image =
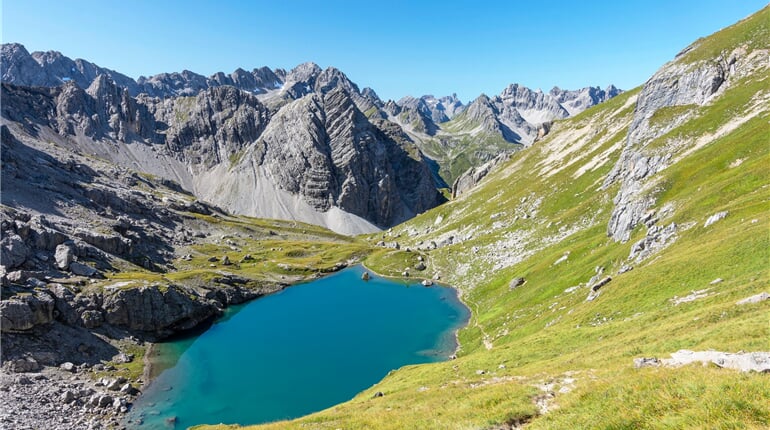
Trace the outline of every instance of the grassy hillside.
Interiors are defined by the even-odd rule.
[[[415,249],[427,257],[428,272],[457,287],[473,313],[469,326],[459,332],[461,348],[457,359],[442,363],[403,367],[348,402],[297,420],[254,428],[501,429],[526,424],[530,429],[567,428],[770,428],[770,380],[767,376],[696,364],[679,368],[661,367],[634,368],[634,357],[666,357],[679,350],[770,351],[770,301],[737,306],[737,301],[770,289],[770,70],[766,60],[750,73],[729,78],[723,91],[701,106],[665,107],[650,122],[678,124],[641,148],[647,155],[670,154],[670,162],[643,182],[645,195],[652,199],[658,227],[677,225],[675,237],[645,259],[629,258],[634,244],[645,238],[650,229],[640,224],[627,243],[608,238],[607,229],[620,183],[603,184],[625,149],[640,89],[632,90],[568,120],[558,122],[545,139],[515,155],[509,163],[486,178],[479,187],[386,233],[384,238]],[[701,41],[693,52],[709,49],[701,58],[679,57],[688,63],[723,61],[712,53],[745,49],[742,58],[767,58],[770,44],[770,7],[753,17]],[[411,256],[407,252],[382,250],[368,259],[367,266],[386,274],[398,274]],[[597,298],[587,300],[595,282],[609,276],[611,280],[599,289]],[[726,218],[707,226],[709,216],[726,210]],[[369,237],[371,245],[383,239],[382,234]],[[515,278],[523,278],[523,284],[513,287]]]

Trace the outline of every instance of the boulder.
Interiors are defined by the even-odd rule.
[[[121,386],[119,391],[124,394],[133,395],[137,393],[138,391],[137,389],[133,387],[130,383],[125,383],[125,384]]]
[[[6,300],[0,301],[0,328],[2,332],[24,332],[29,330],[38,325],[47,324],[53,320],[53,312],[55,308],[55,303],[53,298],[49,295],[42,292],[36,291],[32,294],[26,295],[18,295]]]
[[[525,278],[521,277],[517,277],[513,279],[512,279],[510,283],[509,284],[509,290],[513,290],[524,284],[526,282]]]
[[[763,292],[756,295],[740,300],[735,304],[742,305],[758,303],[770,299],[770,293]]]
[[[115,363],[119,364],[123,364],[132,362],[134,358],[134,354],[128,354],[121,352],[113,357],[112,360]]]
[[[117,411],[122,411],[126,406],[126,400],[122,398],[115,398],[113,402],[112,403],[112,407]]]
[[[120,390],[123,385],[127,382],[125,378],[124,377],[120,377],[109,381],[106,385],[107,389],[111,391],[116,391]]]
[[[650,358],[643,357],[639,358],[634,358],[634,368],[653,367],[658,367],[661,363],[658,358]]]
[[[422,271],[426,269],[426,265],[423,262],[419,262],[413,267],[417,270]]]
[[[728,215],[728,211],[722,211],[714,214],[707,218],[707,219],[704,224],[704,228],[708,227],[713,224],[723,219]]]
[[[76,369],[75,365],[71,362],[66,362],[64,363],[63,363],[59,366],[60,368],[61,369],[68,372],[74,372],[77,370]]]
[[[80,276],[90,277],[94,277],[98,272],[96,269],[81,263],[77,262],[72,262],[69,266],[70,271],[74,274]]]
[[[67,269],[74,260],[74,246],[70,243],[59,244],[56,248],[54,258],[58,268],[63,270]]]
[[[74,402],[76,398],[75,394],[71,391],[67,390],[60,396],[61,401],[66,404]]]
[[[73,306],[75,302],[75,293],[70,288],[58,283],[53,283],[48,286],[49,291],[53,294],[55,302],[55,311],[58,315],[55,318],[69,325],[75,325],[80,320],[80,316]]]
[[[132,241],[119,235],[107,235],[85,230],[80,230],[76,232],[76,236],[85,242],[107,253],[115,255],[126,255],[130,253],[132,248]]]
[[[607,276],[598,282],[594,284],[590,287],[591,291],[595,292],[599,290],[602,287],[608,284],[612,279],[611,277]]]
[[[10,371],[14,373],[25,373],[38,371],[40,368],[39,364],[34,358],[28,357],[11,361],[7,366]]]
[[[114,401],[113,397],[109,395],[105,394],[104,395],[100,395],[98,398],[98,406],[101,407],[106,407],[111,405]]]
[[[370,274],[368,272],[364,272],[362,275],[361,279],[365,281],[371,280],[370,279]]]
[[[80,316],[83,326],[90,329],[100,327],[103,323],[104,319],[102,313],[97,310],[86,310]]]
[[[426,279],[421,282],[421,285],[428,287],[433,285],[433,281],[428,279]]]
[[[0,265],[4,266],[8,269],[16,268],[24,263],[31,252],[20,236],[16,234],[12,234],[4,237],[0,241]]]

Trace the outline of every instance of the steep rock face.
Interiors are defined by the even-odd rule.
[[[374,108],[382,107],[382,102],[372,89],[366,87],[363,92],[341,71],[333,67],[322,69],[315,63],[308,62],[300,65],[290,71],[287,75],[281,92],[283,99],[296,100],[312,93],[317,93],[323,95],[338,88],[345,90],[361,112],[366,112]]]
[[[176,331],[190,329],[206,319],[217,314],[216,307],[207,305],[199,300],[195,300],[174,286],[170,286],[163,290],[158,287],[138,288],[118,291],[103,297],[104,320],[110,324],[140,331],[155,332]]]
[[[490,98],[485,95],[481,95],[468,106],[467,109],[455,120],[462,121],[461,125],[464,130],[470,130],[472,134],[486,133],[495,135],[499,135],[509,142],[516,142],[520,140],[521,136],[513,131],[508,125],[503,123],[500,119],[501,115],[500,105],[497,98]],[[515,111],[508,111],[504,113],[508,123],[515,123],[524,121],[521,117],[517,115]]]
[[[597,87],[587,87],[580,90],[570,91],[554,88],[548,94],[538,90],[533,90],[517,84],[511,84],[501,94],[490,99],[490,103],[495,107],[497,120],[509,130],[508,134],[503,136],[507,141],[531,145],[539,136],[544,124],[548,124],[554,120],[566,118],[577,114],[620,93],[614,86],[610,85],[607,90],[602,90]]]
[[[210,168],[220,163],[230,163],[230,157],[237,157],[246,145],[253,143],[261,134],[269,121],[269,112],[256,97],[230,86],[225,86],[207,89],[192,97],[183,97],[162,101],[150,99],[142,99],[156,119],[159,126],[165,130],[165,139],[158,142],[166,145],[170,152],[185,162]]]
[[[129,94],[127,89],[121,88],[110,78],[106,75],[98,75],[85,92],[93,99],[90,107],[86,104],[70,106],[70,109],[75,108],[77,112],[83,114],[91,107],[93,112],[91,116],[92,123],[90,127],[96,132],[90,137],[99,137],[106,135],[122,142],[133,140],[134,136],[141,138],[149,138],[154,137],[155,129],[152,123],[152,118],[147,109],[137,103]],[[60,103],[66,103],[65,99],[61,96]]]
[[[409,154],[406,141],[397,142],[388,130],[384,131],[369,122],[357,107],[347,91],[342,88],[336,88],[323,96],[313,95],[307,96],[281,109],[272,120],[259,142],[258,163],[266,168],[282,189],[302,196],[305,201],[318,210],[325,211],[334,206],[367,219],[381,226],[391,225],[438,204],[439,197],[429,171],[420,158]]]
[[[124,142],[137,138],[154,138],[155,121],[147,110],[130,97],[125,89],[119,89],[107,75],[99,75],[87,90],[80,89],[74,81],[55,88],[31,88],[2,85],[2,92],[4,100],[2,114],[6,118],[26,125],[32,133],[32,125],[49,126],[63,136],[81,135],[96,139],[109,138]]]
[[[316,84],[321,92],[314,92],[295,101],[288,100],[273,114],[255,96],[229,86],[210,88],[193,97],[180,97],[164,100],[143,95],[136,99],[117,88],[108,77],[100,77],[85,91],[72,82],[57,88],[25,88],[3,84],[3,118],[10,121],[26,123],[31,138],[46,126],[67,140],[67,146],[99,155],[118,164],[178,181],[200,197],[234,212],[262,217],[296,219],[328,226],[345,233],[358,233],[392,225],[438,204],[441,200],[431,173],[419,151],[396,125],[380,119],[367,119],[354,101],[362,95],[355,96],[347,91],[344,76],[337,71],[319,74]],[[89,198],[103,200],[99,189],[89,189]],[[110,244],[100,240],[109,248],[129,249],[134,245]],[[309,76],[318,71],[310,66]],[[116,141],[130,144],[115,146]]]
[[[187,97],[194,96],[203,91],[220,86],[232,86],[246,92],[254,94],[263,94],[281,87],[286,73],[283,69],[270,70],[267,66],[248,72],[240,68],[229,74],[218,72],[208,77],[186,70],[181,72],[163,73],[148,77],[140,76],[136,82],[136,90],[131,91],[132,96],[143,93],[153,97],[165,98],[183,96]]]
[[[510,154],[501,154],[490,161],[480,166],[471,168],[456,179],[452,186],[452,197],[453,199],[473,188],[495,168],[510,159]]]
[[[664,66],[645,83],[639,96],[624,150],[619,160],[604,182],[604,188],[620,181],[621,187],[614,200],[615,204],[607,230],[608,236],[619,241],[627,241],[633,229],[642,221],[656,201],[648,188],[655,174],[666,168],[678,154],[686,150],[692,142],[687,139],[669,140],[664,150],[645,147],[651,142],[687,121],[693,113],[693,108],[708,105],[738,79],[760,68],[768,68],[766,61],[767,49],[748,52],[745,47],[740,47],[729,53],[724,53],[718,57],[691,64],[676,59]],[[673,116],[665,121],[654,121],[655,114],[678,106],[681,111],[671,111]]]
[[[389,106],[391,115],[397,117],[399,122],[403,124],[408,124],[413,130],[430,135],[434,135],[438,129],[436,122],[433,117],[434,113],[423,98],[416,98],[408,96],[401,99],[396,103]],[[446,117],[441,117],[442,122],[446,120]]]
[[[4,333],[23,332],[27,331],[39,325],[43,325],[52,322],[55,308],[53,296],[45,290],[41,289],[35,289],[9,299],[0,301],[0,313],[1,317],[0,327]]]

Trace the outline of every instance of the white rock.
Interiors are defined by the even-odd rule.
[[[740,305],[742,305],[758,303],[766,300],[770,299],[770,293],[764,292],[763,292],[756,295],[740,300],[735,304]]]
[[[704,224],[704,228],[709,226],[723,219],[728,215],[728,211],[722,211],[712,215],[706,220]]]

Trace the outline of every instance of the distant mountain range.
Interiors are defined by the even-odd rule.
[[[81,59],[73,60],[55,51],[29,53],[22,44],[3,44],[0,60],[3,88],[3,122],[14,126],[12,132],[36,141],[40,128],[50,130],[58,143],[74,150],[90,153],[121,166],[173,180],[198,197],[230,211],[254,216],[298,220],[319,224],[344,233],[357,233],[390,227],[444,201],[438,189],[447,187],[467,169],[532,143],[553,120],[567,117],[621,93],[614,86],[568,91],[555,88],[547,94],[514,84],[492,99],[483,95],[466,106],[455,95],[437,98],[429,95],[383,102],[371,88],[361,89],[339,70],[306,62],[289,71],[264,67],[249,72],[240,68],[229,74],[219,72],[207,77],[186,70],[135,79]]]

